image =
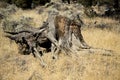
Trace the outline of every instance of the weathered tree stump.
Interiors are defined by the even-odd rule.
[[[55,13],[51,13],[47,20],[47,23],[49,23],[48,34],[47,38],[51,40],[53,44],[52,48],[53,47],[55,47],[51,49],[53,54],[54,54],[55,57],[57,55],[59,51],[61,51],[68,54],[70,53],[74,53],[79,50],[82,49],[86,49],[90,48],[86,43],[83,38],[82,34],[81,33],[81,26],[83,23],[79,17],[78,15],[72,16],[73,17],[72,19],[70,18],[64,17],[66,16],[56,15]]]
[[[57,58],[59,52],[62,52],[69,55],[70,54],[74,53],[80,50],[81,49],[86,49],[90,48],[86,43],[83,38],[82,34],[81,33],[81,26],[83,23],[79,17],[79,15],[72,16],[72,18],[70,18],[60,15],[57,13],[52,12],[48,17],[47,21],[43,23],[42,27],[38,28],[35,28],[24,30],[17,32],[12,32],[4,31],[10,35],[7,35],[5,36],[13,40],[18,44],[19,43],[22,48],[21,47],[21,51],[26,52],[23,54],[28,54],[33,53],[33,55],[39,58],[41,62],[42,65],[44,65],[44,62],[42,58],[41,59],[41,55],[43,55],[43,53],[42,49],[45,48],[48,52],[50,48],[51,53],[52,51],[53,57],[53,58]]]

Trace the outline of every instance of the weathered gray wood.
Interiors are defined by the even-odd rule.
[[[57,59],[58,57],[58,53],[61,52],[66,53],[64,54],[70,55],[74,53],[75,53],[81,49],[86,49],[90,48],[86,43],[83,38],[82,34],[81,33],[81,29],[80,29],[82,24],[83,24],[79,17],[76,15],[77,16],[72,16],[72,18],[70,18],[63,16],[57,14],[59,13],[54,12],[50,12],[50,13],[46,22],[43,23],[42,27],[38,28],[36,28],[24,30],[17,32],[10,32],[4,31],[9,34],[11,35],[6,35],[6,36],[15,41],[19,43],[23,47],[23,51],[24,50],[30,54],[31,53],[33,53],[36,57],[40,59],[42,65],[44,65],[44,61],[42,60],[41,55],[39,52],[43,52],[42,50],[44,47],[47,51],[50,47],[51,48],[52,56]],[[47,42],[47,46],[46,44]]]
[[[79,19],[76,19],[77,17],[73,18],[72,20],[69,18],[59,15],[51,14],[49,18],[48,16],[47,22],[49,23],[48,34],[46,37],[53,43],[53,47],[50,49],[54,49],[52,50],[52,54],[56,56],[58,53],[58,52],[62,51],[62,52],[70,54],[70,53],[74,53],[79,50],[82,49],[86,49],[90,48],[86,43],[83,38],[82,33],[81,35],[81,30],[80,30],[82,23],[79,17],[78,17]]]

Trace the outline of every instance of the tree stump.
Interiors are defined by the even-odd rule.
[[[6,32],[6,33],[10,34],[5,36],[13,40],[17,43],[20,43],[21,48],[22,46],[21,50],[23,50],[28,54],[32,53],[41,60],[41,64],[44,64],[42,58],[40,57],[43,53],[41,54],[43,48],[45,48],[47,50],[51,49],[51,51],[53,55],[54,58],[57,58],[59,52],[62,52],[69,55],[70,54],[74,53],[80,50],[81,49],[86,49],[90,48],[84,40],[82,35],[81,32],[81,26],[83,23],[79,17],[78,15],[72,16],[72,18],[70,18],[57,14],[59,13],[52,13],[50,14],[46,22],[44,22],[42,26],[40,28],[36,28],[28,29],[17,32]]]

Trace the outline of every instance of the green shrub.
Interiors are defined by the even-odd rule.
[[[36,5],[34,6],[42,5],[46,5],[44,4],[51,1],[49,0],[0,0],[1,1],[3,1],[11,4],[15,4],[15,5],[24,9],[31,8],[32,4]]]
[[[78,2],[87,7],[88,7],[92,6],[93,0],[78,0]]]
[[[77,1],[87,7],[98,4],[100,5],[104,4],[108,4],[112,6],[117,6],[118,7],[119,6],[120,8],[119,3],[120,5],[120,0],[79,0]]]
[[[13,3],[17,5],[18,7],[27,8],[31,8],[31,7],[34,3],[34,6],[43,5],[47,4],[45,3],[52,1],[50,0],[0,0],[0,1],[4,1],[8,3]],[[82,4],[87,7],[89,7],[93,5],[99,4],[100,5],[104,4],[108,4],[112,6],[114,6],[114,8],[120,8],[119,4],[120,6],[120,0],[77,0],[77,2]]]

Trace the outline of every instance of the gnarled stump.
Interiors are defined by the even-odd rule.
[[[54,54],[54,57],[58,57],[57,56],[59,52],[60,51],[61,51],[68,54],[71,53],[73,53],[77,51],[81,48],[88,49],[86,48],[90,48],[86,43],[83,38],[82,34],[81,33],[81,26],[83,23],[79,17],[78,15],[72,16],[73,17],[72,19],[70,18],[64,17],[66,16],[56,15],[54,12],[50,14],[47,20],[47,23],[49,23],[48,28],[49,26],[48,31],[47,36],[46,36],[53,44],[51,49],[53,54]]]
[[[30,29],[24,30],[17,32],[6,32],[6,33],[10,34],[5,36],[13,40],[17,43],[21,43],[20,44],[22,48],[20,49],[28,54],[32,53],[41,60],[41,64],[44,65],[43,60],[40,56],[43,55],[40,53],[44,52],[42,50],[44,47],[47,51],[48,50],[51,48],[51,52],[52,52],[54,58],[57,58],[58,54],[60,51],[67,54],[74,53],[81,49],[85,49],[90,48],[86,43],[83,38],[83,37],[81,33],[81,26],[83,23],[79,17],[79,15],[70,16],[73,18],[69,18],[64,16],[58,15],[58,13],[54,13],[54,12],[50,14],[46,22],[43,23],[42,27],[38,28],[33,28],[32,30]]]

